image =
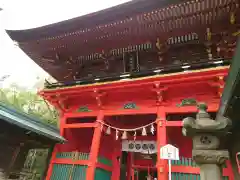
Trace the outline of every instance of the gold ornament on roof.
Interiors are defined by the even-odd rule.
[[[210,28],[207,28],[207,40],[210,41],[211,39],[212,34],[211,33]]]
[[[211,48],[208,48],[207,51],[209,53],[211,53]]]
[[[161,50],[162,45],[159,38],[157,38],[156,46],[158,50]]]
[[[235,19],[235,14],[232,12],[230,15],[230,22],[231,24],[235,24],[236,18]]]

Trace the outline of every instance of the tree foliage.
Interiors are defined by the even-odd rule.
[[[54,107],[49,104],[35,92],[31,91],[30,91],[15,84],[13,84],[9,87],[0,89],[0,102],[13,107],[18,110],[23,112],[31,116],[36,117],[45,122],[46,123],[57,126],[58,113]]]

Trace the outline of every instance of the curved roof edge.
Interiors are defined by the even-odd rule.
[[[0,103],[0,119],[1,119],[24,129],[34,132],[40,135],[50,139],[56,142],[65,142],[66,140],[61,136],[60,135],[58,129],[52,126],[48,125],[45,124],[36,118],[31,117],[28,115],[24,113],[17,111],[17,110],[2,103]]]
[[[238,38],[238,44],[236,49],[235,54],[232,60],[232,63],[230,67],[229,72],[225,85],[221,99],[220,106],[217,114],[217,118],[221,118],[223,116],[228,116],[228,112],[231,107],[234,104],[232,103],[237,103],[232,99],[234,99],[234,95],[237,94],[238,89],[239,91],[238,87],[240,84],[240,60],[239,62],[240,54],[240,38]],[[234,112],[237,113],[239,112]]]
[[[23,30],[5,30],[13,40],[19,42],[24,42],[33,40],[37,40],[45,37],[49,37],[58,35],[77,30],[81,28],[90,27],[102,24],[131,16],[148,11],[171,4],[176,3],[182,0],[133,0],[128,2],[99,11],[78,17],[71,19],[48,25],[36,28],[29,29]]]

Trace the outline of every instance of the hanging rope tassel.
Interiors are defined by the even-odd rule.
[[[108,126],[106,133],[108,135],[112,134],[111,133],[111,128]]]
[[[142,136],[147,136],[147,133],[146,128],[149,127],[150,127],[151,132],[153,135],[155,131],[154,126],[154,124],[158,121],[153,121],[155,122],[152,122],[143,126],[137,127],[138,128],[128,129],[123,129],[115,127],[112,126],[103,122],[99,122],[101,123],[101,131],[104,126],[106,126],[107,127],[106,134],[109,135],[111,134],[111,129],[112,129],[117,132],[116,133],[115,136],[116,136],[116,140],[120,139],[119,138],[119,131],[122,135],[121,139],[127,139],[127,132],[134,132],[134,140],[136,140],[137,131],[140,130],[142,130]]]
[[[122,140],[128,139],[127,138],[127,132],[125,130],[122,135]]]
[[[155,130],[153,124],[151,126],[151,132],[154,136],[154,132]]]
[[[116,140],[118,140],[118,130],[116,130]]]
[[[142,136],[147,136],[146,128],[144,127],[143,126],[142,132]]]
[[[135,130],[134,135],[134,142],[136,139],[137,132]]]

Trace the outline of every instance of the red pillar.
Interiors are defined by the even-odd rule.
[[[53,168],[54,162],[53,164],[54,159],[55,161],[56,155],[58,151],[57,147],[58,145],[56,144],[52,153],[52,155],[49,165],[46,177],[46,180],[50,180],[51,178]],[[64,126],[66,122],[66,118],[67,119],[65,115],[62,113],[60,120],[60,135],[63,136],[64,136]]]
[[[60,135],[63,136],[64,136],[64,127],[66,123],[67,118],[64,113],[61,114],[60,123],[59,121],[60,125]]]
[[[131,152],[128,152],[127,163],[127,180],[131,180],[132,172],[132,165],[133,161],[132,163],[133,155]]]
[[[157,125],[157,147],[158,151],[157,158],[157,169],[158,179],[161,180],[167,180],[168,178],[168,171],[167,167],[168,165],[166,160],[164,160],[160,159],[160,148],[165,145],[167,144],[167,140],[166,123],[166,114],[163,107],[159,107],[157,114],[158,118]]]
[[[227,168],[227,173],[229,177],[228,176],[229,180],[234,180],[234,176],[232,166],[230,160],[227,160],[226,163],[227,166],[226,170]]]
[[[94,180],[95,170],[97,162],[98,155],[100,146],[101,134],[102,136],[101,129],[101,123],[98,121],[103,121],[104,115],[102,110],[101,109],[97,118],[96,125],[94,132],[92,142],[90,154],[88,167],[87,170],[86,179],[89,180]]]
[[[111,180],[119,180],[120,178],[120,159],[122,151],[121,150],[121,142],[119,140],[115,140],[114,138],[114,150],[112,158],[113,167],[112,172]]]
[[[131,175],[132,179],[130,180],[135,180],[135,175],[133,167],[131,170]]]
[[[57,144],[56,144],[52,153],[52,155],[48,168],[46,178],[45,180],[50,180],[51,178],[53,167],[54,163],[52,162],[55,160],[57,152],[58,152],[57,148]]]

